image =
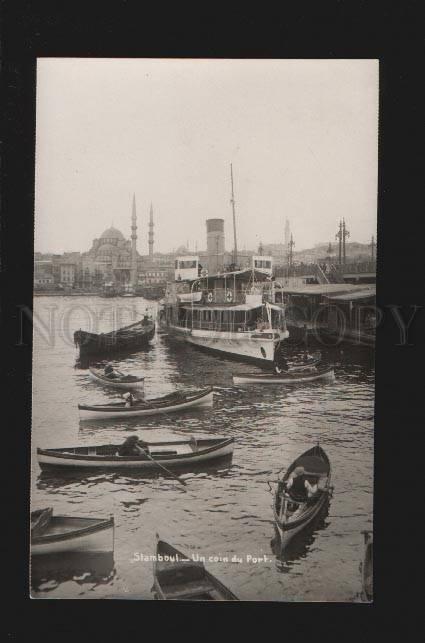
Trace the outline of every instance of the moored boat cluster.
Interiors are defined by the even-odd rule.
[[[55,448],[37,447],[37,458],[41,469],[56,472],[98,470],[124,470],[129,473],[158,472],[174,479],[183,485],[187,484],[178,474],[179,469],[192,469],[223,458],[232,460],[235,438],[223,436],[202,437],[154,442],[142,441],[139,436],[132,435],[122,443],[83,445]],[[314,520],[328,504],[333,492],[331,484],[331,464],[325,451],[318,445],[314,445],[298,457],[286,470],[285,474],[274,483],[272,508],[274,525],[278,536],[280,553],[284,551],[291,540]],[[144,376],[123,372],[106,363],[103,368],[89,367],[89,377],[98,384],[124,393],[124,399],[109,404],[78,404],[81,421],[139,417],[212,407],[214,402],[214,391],[212,387],[196,391],[178,391],[161,397],[146,399],[144,395]],[[79,552],[114,551],[114,517],[56,516],[52,508],[43,508],[31,512],[31,552],[33,556],[48,555],[70,551]],[[205,568],[204,564],[193,560],[157,536],[157,559],[154,563],[154,591],[157,598],[165,600],[238,600],[236,596]],[[268,363],[268,372],[233,376],[233,384],[271,384],[282,386],[334,379],[334,366],[322,365],[320,353],[310,355],[306,353],[304,360],[283,363],[277,359],[273,372]],[[108,356],[117,348],[133,351],[146,347],[155,335],[155,321],[145,319],[133,325],[108,334],[94,335],[77,331],[75,339],[81,353]],[[370,586],[371,570],[366,577]],[[174,557],[174,561],[163,560]]]

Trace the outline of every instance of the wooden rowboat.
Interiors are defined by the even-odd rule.
[[[321,355],[320,351],[318,351],[312,355],[308,359],[301,361],[302,360],[292,361],[288,359],[289,371],[291,373],[299,372],[308,370],[315,369],[321,360]]]
[[[95,381],[105,386],[127,390],[139,390],[144,388],[144,377],[139,377],[127,374],[122,374],[122,376],[112,378],[105,375],[103,370],[90,367],[89,369],[90,377]]]
[[[142,348],[147,347],[150,340],[152,340],[155,334],[155,324],[153,321],[144,319],[133,324],[108,333],[99,333],[101,334],[87,332],[80,329],[74,333],[74,341],[80,352],[80,358],[89,355],[107,354],[127,350],[136,350]]]
[[[362,594],[365,601],[373,601],[373,531],[363,531],[365,549],[364,550],[364,558],[361,564],[362,584]]]
[[[113,551],[114,529],[114,520],[112,516],[108,518],[102,518],[66,516],[54,516],[51,508],[31,512],[31,555],[37,555],[59,553],[75,551],[85,552]]]
[[[158,469],[157,462],[168,468],[196,465],[233,454],[234,438],[218,438],[204,438],[175,441],[151,442],[147,443],[150,459],[146,456],[119,456],[118,452],[120,445],[116,444],[92,446],[70,447],[72,448],[37,449],[37,457],[41,468],[86,469],[120,469],[140,471]]]
[[[332,489],[330,485],[331,479],[331,467],[328,457],[322,448],[317,445],[304,453],[293,462],[286,472],[282,479],[278,481],[273,504],[273,510],[275,523],[280,539],[283,550],[293,537],[307,526],[326,504],[330,497]],[[311,484],[318,483],[319,488],[315,495],[308,499],[307,493],[297,497],[285,488],[285,484],[295,468],[303,466],[305,470],[304,477]]]
[[[163,600],[187,600],[210,601],[235,601],[240,600],[213,575],[206,570],[203,562],[196,562],[169,544],[157,538],[157,544],[156,559],[154,563],[154,590],[158,599]]]
[[[126,406],[125,402],[121,402],[99,405],[87,405],[79,404],[78,407],[81,420],[92,420],[114,418],[149,416],[161,413],[167,413],[179,411],[195,407],[213,406],[213,389],[210,387],[202,391],[190,394],[177,392],[158,398],[154,398],[135,402],[132,406]]]
[[[233,380],[234,384],[248,384],[252,383],[265,384],[290,384],[308,382],[323,379],[333,380],[335,376],[333,366],[329,366],[320,368],[304,370],[297,372],[284,372],[280,374],[268,373],[248,373],[241,375],[233,375]]]

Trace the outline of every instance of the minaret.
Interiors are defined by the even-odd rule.
[[[290,227],[289,220],[287,219],[285,220],[284,237],[284,261],[288,260],[287,259],[290,240]]]
[[[150,208],[149,230],[148,244],[149,246],[149,259],[152,260],[153,258],[153,254],[154,234],[154,230],[153,213],[153,209],[152,202]]]
[[[350,233],[346,227],[345,218],[343,218],[342,227],[342,243],[343,261],[343,265],[347,264],[346,263],[346,237],[350,237]]]
[[[295,242],[294,242],[292,233],[291,232],[288,250],[288,266],[289,270],[292,270],[293,262],[293,249],[295,245]]]
[[[133,194],[132,212],[131,231],[131,283],[134,289],[137,287],[138,276],[137,271],[137,249],[136,245],[137,241],[137,224],[136,207],[135,194]]]
[[[340,219],[339,228],[339,229],[335,237],[338,242],[338,265],[341,266],[342,264],[342,245],[343,233],[342,226],[342,222]]]

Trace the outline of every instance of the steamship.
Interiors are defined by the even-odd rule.
[[[159,326],[173,337],[178,337],[199,348],[242,360],[246,360],[263,365],[273,362],[276,349],[289,335],[286,325],[284,306],[275,302],[274,282],[272,278],[272,258],[259,255],[251,257],[251,265],[241,269],[224,269],[211,274],[200,266],[198,255],[176,257],[175,263],[175,281],[167,286],[166,294],[159,307]],[[215,263],[210,260],[209,265]]]

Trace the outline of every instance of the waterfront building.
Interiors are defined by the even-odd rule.
[[[291,339],[317,338],[323,336],[332,337],[338,342],[345,341],[373,345],[375,340],[376,304],[376,287],[372,284],[355,284],[342,282],[338,283],[292,284],[276,289],[275,294],[275,301],[284,304],[286,309],[286,319]]]

